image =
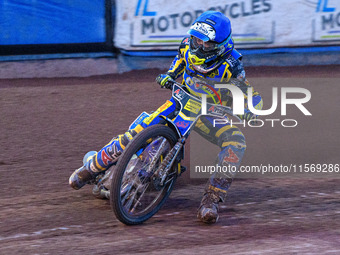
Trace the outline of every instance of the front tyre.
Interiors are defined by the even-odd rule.
[[[160,176],[157,176],[157,170],[163,160],[176,143],[178,138],[174,131],[169,127],[162,125],[154,125],[145,129],[135,136],[123,152],[118,161],[114,172],[111,186],[110,201],[111,206],[118,220],[125,224],[130,225],[140,224],[152,217],[161,207],[171,193],[177,177],[177,168],[176,164],[171,168],[165,179],[164,185],[160,186]]]

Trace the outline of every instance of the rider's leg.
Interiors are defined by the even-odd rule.
[[[97,175],[101,172],[106,170],[116,163],[120,155],[127,145],[133,138],[136,135],[140,132],[146,127],[160,123],[164,120],[159,117],[159,115],[163,115],[172,118],[176,111],[176,103],[171,99],[164,104],[160,107],[148,117],[144,119],[133,129],[129,130],[123,134],[118,136],[114,138],[106,145],[92,157],[83,166],[78,169],[74,171],[69,180],[70,186],[75,189],[79,189],[91,180],[95,179]]]
[[[206,223],[215,223],[218,219],[218,206],[219,202],[224,202],[226,198],[227,192],[239,167],[246,148],[245,138],[241,131],[236,126],[226,125],[212,125],[212,118],[208,116],[205,116],[200,119],[195,129],[203,136],[208,138],[212,142],[218,145],[221,149],[216,162],[221,166],[230,166],[228,169],[234,170],[229,172],[216,173],[212,175],[207,184],[205,190],[197,215],[200,220]]]

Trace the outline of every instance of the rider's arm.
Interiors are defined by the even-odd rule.
[[[251,96],[252,96],[252,103],[254,108],[258,110],[261,110],[263,106],[263,103],[261,95],[256,91],[253,88],[253,92],[252,95],[248,95]],[[250,118],[246,117],[244,118],[248,120],[252,118],[253,114],[250,111],[248,105],[248,97],[247,93],[243,95],[245,95],[245,116],[249,116]],[[247,87],[251,87],[248,82],[247,83]]]
[[[249,87],[251,87],[247,79],[246,78],[246,74],[244,69],[243,64],[241,61],[241,55],[234,55],[234,57],[232,53],[232,56],[228,58],[228,62],[231,68],[229,69],[231,72],[231,78],[241,81],[236,83],[235,85],[241,89],[244,95],[245,101],[245,113],[243,117],[248,120],[249,119],[251,119],[253,114],[250,111],[248,105],[248,96],[247,92]],[[253,105],[255,109],[260,110],[262,109],[263,103],[261,95],[256,91],[253,89],[252,97],[253,101]]]
[[[189,37],[187,37],[183,39],[179,47],[178,52],[178,53],[174,59],[167,73],[167,74],[171,76],[171,78],[176,79],[182,75],[185,69],[186,63],[185,64],[184,53],[185,49],[189,43]]]
[[[184,38],[181,43],[179,47],[178,53],[174,59],[168,71],[164,74],[159,74],[156,79],[156,82],[159,84],[163,87],[167,88],[171,88],[171,79],[175,80],[180,77],[183,73],[186,65],[184,57],[185,46],[186,48],[189,42],[189,38]]]

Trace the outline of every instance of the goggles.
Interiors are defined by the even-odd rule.
[[[191,36],[191,45],[193,50],[198,50],[196,49],[202,48],[203,51],[208,52],[217,49],[220,45],[217,43],[211,41],[207,41],[205,42],[202,40],[194,36]]]

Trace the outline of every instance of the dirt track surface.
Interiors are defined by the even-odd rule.
[[[340,179],[305,176],[301,178],[276,178],[236,179],[231,187],[227,201],[220,207],[220,222],[210,226],[202,224],[196,220],[196,210],[199,205],[205,181],[189,179],[189,171],[181,177],[168,201],[161,211],[143,225],[130,227],[122,225],[114,216],[107,201],[95,199],[91,194],[91,187],[87,186],[78,192],[68,187],[68,177],[81,163],[83,155],[90,150],[98,150],[115,135],[122,133],[142,110],[151,111],[168,99],[169,91],[159,89],[154,82],[157,70],[85,78],[0,80],[0,254],[233,254],[340,254]],[[299,126],[288,130],[281,127],[256,129],[246,128],[247,148],[244,165],[269,164],[339,163],[339,92],[340,66],[277,68],[249,68],[247,77],[265,99],[271,101],[270,87],[292,86],[310,89],[313,98],[307,107],[314,115],[308,119],[300,113],[295,113],[291,118],[299,119]]]

